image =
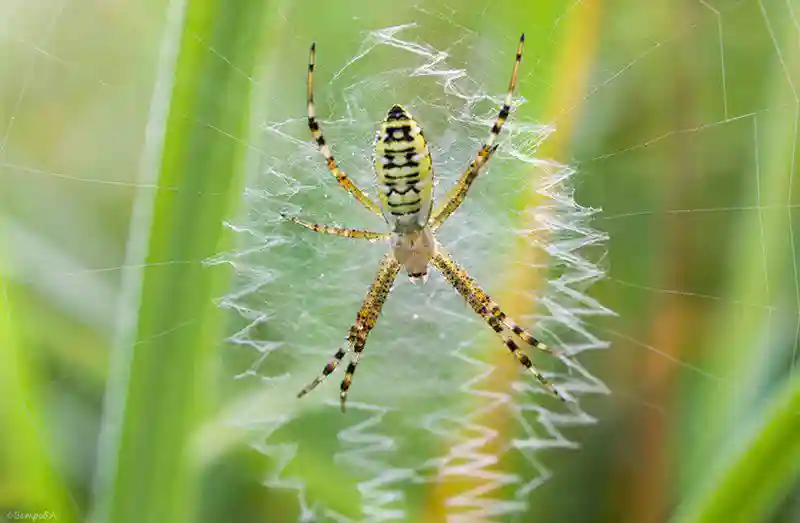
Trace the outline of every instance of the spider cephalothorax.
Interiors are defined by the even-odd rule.
[[[501,338],[508,349],[552,394],[564,401],[564,396],[541,374],[526,354],[521,351],[512,334],[534,348],[556,355],[562,354],[542,343],[508,317],[500,308],[436,241],[434,233],[464,200],[471,185],[497,148],[495,142],[509,113],[525,41],[521,35],[507,95],[487,140],[455,185],[441,203],[434,210],[433,201],[434,174],[428,145],[420,126],[406,110],[397,104],[391,107],[376,136],[375,153],[376,186],[380,203],[376,203],[357,188],[338,166],[315,117],[313,93],[313,74],[315,63],[315,44],[311,46],[307,79],[308,125],[329,169],[340,185],[370,211],[382,217],[390,227],[390,232],[382,233],[316,224],[290,217],[293,222],[316,231],[351,238],[372,240],[389,239],[390,252],[382,259],[378,273],[349,332],[346,347],[339,348],[318,377],[300,391],[298,397],[308,393],[333,372],[350,349],[353,353],[341,385],[340,399],[343,411],[349,388],[370,331],[374,328],[383,305],[400,270],[404,267],[412,282],[425,282],[429,265],[436,267],[472,308]]]

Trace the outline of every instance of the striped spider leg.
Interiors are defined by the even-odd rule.
[[[347,367],[340,389],[340,401],[342,413],[344,412],[348,392],[362,352],[365,348],[367,337],[376,324],[381,310],[391,290],[392,285],[401,268],[400,264],[389,255],[385,255],[381,262],[377,276],[371,285],[362,306],[357,315],[355,323],[351,326],[347,340],[348,348],[353,350],[353,355]],[[334,371],[347,352],[344,348],[340,348],[326,365],[320,375],[300,391],[298,399],[312,390]]]
[[[477,177],[480,171],[488,162],[498,147],[495,143],[510,112],[512,99],[517,82],[518,71],[521,61],[524,44],[524,34],[521,34],[506,98],[491,129],[488,139],[479,151],[475,158],[469,165],[456,184],[449,192],[444,201],[437,206],[430,221],[430,226],[433,231],[437,230],[464,201],[471,186]]]
[[[366,208],[377,215],[381,215],[381,210],[378,205],[360,190],[338,166],[330,148],[326,143],[323,132],[316,119],[313,91],[313,76],[316,59],[315,43],[312,43],[310,48],[307,78],[307,98],[308,126],[315,141],[320,151],[326,160],[327,166],[331,173],[336,179],[340,186],[350,193]]]
[[[542,343],[508,317],[480,286],[472,279],[464,269],[460,267],[450,255],[438,245],[437,250],[430,263],[439,270],[445,278],[462,296],[474,311],[483,318],[486,322],[503,341],[506,346],[522,365],[532,372],[541,385],[562,401],[566,401],[565,397],[548,381],[520,348],[511,336],[507,334],[505,328],[509,329],[531,347],[547,352],[555,356],[561,356],[560,352],[554,350]]]
[[[291,217],[281,212],[282,217],[296,224],[314,231],[337,236],[345,237],[353,239],[364,239],[369,241],[373,241],[387,239],[391,236],[389,233],[382,233],[358,229],[346,228],[308,222],[301,220],[295,217]]]

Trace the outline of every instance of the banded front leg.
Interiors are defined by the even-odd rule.
[[[471,186],[477,177],[481,169],[486,165],[497,148],[495,142],[501,131],[504,124],[510,113],[513,94],[516,87],[519,68],[521,61],[524,44],[524,33],[520,38],[506,98],[491,129],[488,139],[479,151],[476,157],[470,164],[454,187],[450,190],[443,202],[436,208],[430,221],[431,229],[436,231],[444,222],[464,201]]]
[[[309,59],[307,81],[307,96],[308,126],[315,141],[319,149],[326,161],[328,169],[336,179],[340,186],[351,194],[363,205],[372,212],[380,216],[382,213],[377,203],[373,201],[355,185],[337,165],[333,154],[324,137],[323,132],[315,116],[315,106],[313,92],[313,76],[315,65],[315,43],[312,43],[310,50]]]

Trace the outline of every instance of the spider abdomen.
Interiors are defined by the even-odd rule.
[[[406,110],[395,104],[388,113],[386,120],[382,123],[376,139],[375,164],[377,179],[377,185],[383,216],[395,232],[402,233],[418,231],[426,225],[431,212],[433,180],[432,162],[426,140],[419,125]]]

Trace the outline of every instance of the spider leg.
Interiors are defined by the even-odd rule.
[[[377,215],[382,216],[379,206],[360,190],[346,175],[337,165],[331,150],[326,143],[324,136],[315,115],[315,107],[313,93],[313,74],[316,56],[315,43],[312,43],[310,50],[307,80],[307,92],[308,126],[315,141],[320,151],[326,159],[328,168],[339,184],[369,210]]]
[[[401,267],[399,263],[389,256],[385,256],[382,261],[377,275],[370,288],[354,323],[351,327],[347,338],[348,342],[348,348],[353,347],[354,355],[347,367],[345,376],[342,382],[340,396],[343,411],[348,391],[361,354],[365,346],[367,337],[370,331],[375,325],[383,304],[388,296],[391,286]],[[337,367],[347,353],[347,349],[339,348],[323,369],[321,373],[298,393],[298,397],[302,397],[324,381]]]
[[[442,203],[438,205],[430,221],[431,230],[437,230],[444,222],[463,202],[472,184],[477,177],[482,167],[487,163],[497,148],[495,142],[510,112],[513,93],[516,87],[519,66],[521,61],[524,43],[524,33],[520,38],[506,98],[491,129],[488,139],[452,189]]]
[[[562,401],[567,400],[541,373],[526,354],[522,352],[516,342],[505,332],[503,319],[508,320],[499,308],[471,277],[455,261],[448,253],[440,248],[430,261],[444,276],[453,287],[462,295],[473,310],[483,318],[486,322],[503,341],[506,346],[522,365],[532,372],[541,385]],[[546,346],[541,350],[548,350]]]
[[[281,214],[282,217],[302,226],[317,232],[333,235],[356,239],[363,239],[372,241],[390,238],[391,234],[387,233],[381,233],[358,229],[344,228],[308,222],[296,218]]]
[[[392,285],[401,267],[399,263],[388,255],[383,258],[377,275],[368,292],[361,309],[358,313],[354,328],[350,331],[355,334],[353,342],[353,356],[347,367],[345,375],[340,387],[340,399],[342,412],[344,413],[347,394],[362,353],[365,347],[367,337],[376,324],[381,310],[391,290]]]
[[[323,369],[322,373],[316,377],[313,381],[304,387],[297,395],[298,399],[303,396],[315,388],[327,378],[336,368],[344,357],[347,351],[345,348],[339,348]],[[351,341],[354,337],[354,332],[352,327],[350,333],[347,339]]]
[[[519,325],[510,318],[502,311],[497,303],[490,301],[488,308],[491,314],[527,344],[536,349],[546,352],[555,357],[565,357],[569,358],[569,354],[566,351],[552,348],[541,342],[528,331]]]

